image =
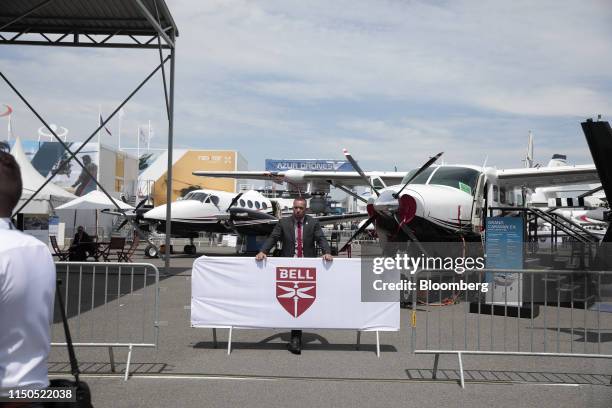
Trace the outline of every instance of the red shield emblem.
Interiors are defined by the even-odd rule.
[[[287,312],[296,318],[306,311],[314,302],[316,298],[316,268],[294,267],[276,267],[276,296],[279,302]]]

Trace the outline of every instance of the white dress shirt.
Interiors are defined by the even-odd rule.
[[[50,348],[50,325],[52,321],[55,290],[56,272],[52,256],[47,246],[43,242],[16,229],[8,218],[0,218],[0,394],[6,394],[6,388],[43,388],[49,386],[47,361]]]

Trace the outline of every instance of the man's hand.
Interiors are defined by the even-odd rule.
[[[324,261],[328,261],[329,262],[333,261],[333,256],[330,254],[324,254],[323,257],[322,257]]]
[[[260,252],[256,255],[255,259],[258,261],[261,261],[267,258],[266,254],[264,252]]]

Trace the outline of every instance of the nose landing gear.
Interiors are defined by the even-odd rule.
[[[196,245],[195,247],[193,238],[190,238],[190,244],[184,246],[184,253],[188,255],[195,255],[197,251],[196,250]]]

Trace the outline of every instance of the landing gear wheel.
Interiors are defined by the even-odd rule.
[[[188,255],[195,255],[196,253],[196,249],[195,245],[189,245],[189,244],[184,246],[184,253]]]
[[[144,253],[146,257],[150,258],[154,258],[158,257],[159,253],[158,249],[154,246],[153,245],[149,245],[144,249]]]

